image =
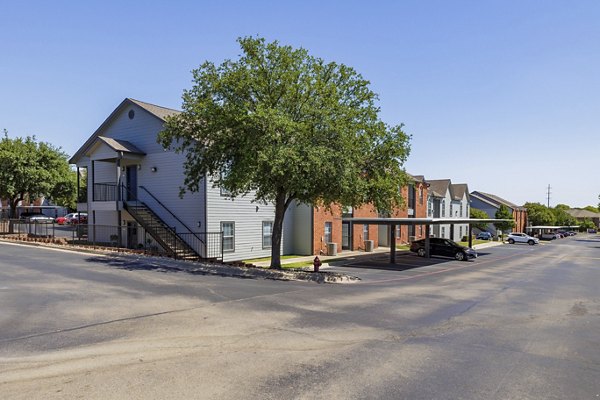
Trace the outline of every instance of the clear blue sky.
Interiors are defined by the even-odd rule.
[[[180,107],[182,90],[190,86],[191,70],[206,60],[218,62],[240,54],[235,38],[254,34],[309,50],[313,55],[352,66],[372,82],[372,88],[379,94],[382,120],[392,124],[405,123],[405,130],[413,136],[411,155],[406,165],[408,171],[432,179],[450,178],[455,183],[467,182],[471,190],[488,191],[520,204],[529,201],[545,202],[546,185],[553,185],[551,204],[566,203],[575,206],[595,205],[600,191],[600,137],[598,130],[600,111],[600,1],[456,1],[332,2],[322,1],[236,1],[196,1],[0,2],[0,129],[7,128],[11,136],[34,135],[58,146],[71,155],[126,96],[173,108]]]

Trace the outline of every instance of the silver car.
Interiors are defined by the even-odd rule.
[[[524,233],[510,233],[508,236],[508,242],[509,244],[520,243],[526,243],[530,245],[534,245],[539,243],[539,239],[528,235]]]

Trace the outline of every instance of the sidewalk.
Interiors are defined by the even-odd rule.
[[[318,257],[322,263],[321,268],[326,268],[329,266],[328,261],[341,261],[358,256],[364,256],[386,254],[390,253],[390,247],[377,247],[373,252],[355,251],[348,251],[348,250],[341,252],[334,256],[320,255]],[[303,262],[308,262],[312,263],[316,255],[312,255],[308,256],[302,256],[280,260],[282,265]],[[505,244],[501,242],[489,241],[491,242],[475,245],[472,247],[476,250],[502,245]],[[270,260],[266,261],[256,262],[252,264],[259,267],[266,267],[270,266]],[[409,250],[398,249],[396,253],[407,252]]]
[[[383,247],[377,247],[373,252],[355,251],[345,251],[341,252],[334,256],[320,255],[318,256],[322,263],[321,268],[329,266],[326,264],[331,260],[337,260],[349,258],[358,256],[375,255],[383,253],[389,253],[389,248]],[[308,256],[302,256],[280,260],[282,265],[295,263],[300,262],[308,262],[312,263],[316,255],[310,255]],[[252,264],[261,267],[266,267],[270,266],[270,260],[266,261],[256,262]]]

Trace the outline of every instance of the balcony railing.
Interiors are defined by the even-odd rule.
[[[119,186],[115,183],[95,183],[93,189],[93,201],[114,201],[118,200],[119,196]]]

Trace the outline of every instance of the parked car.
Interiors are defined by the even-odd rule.
[[[543,240],[554,240],[559,238],[559,236],[555,233],[543,233],[540,238]]]
[[[55,222],[60,225],[68,224],[70,223],[70,219],[76,216],[76,213],[71,213],[64,216],[55,218]]]
[[[513,233],[515,232],[508,234],[508,243],[512,244],[517,243],[526,243],[530,245],[534,245],[539,243],[539,239],[528,235],[524,233]]]
[[[20,219],[30,222],[43,223],[50,223],[54,222],[54,218],[47,216],[42,213],[38,212],[24,212],[20,214]]]
[[[476,239],[481,240],[491,240],[493,236],[490,232],[480,232],[476,237]]]
[[[69,218],[68,223],[73,225],[80,224],[87,224],[88,217],[87,213],[73,213],[73,216]]]
[[[459,261],[467,261],[468,259],[477,257],[477,252],[471,248],[460,245],[451,240],[442,238],[430,238],[430,254],[434,255],[452,257]],[[426,238],[412,242],[410,251],[417,253],[419,256],[424,257],[426,253],[425,244]]]

